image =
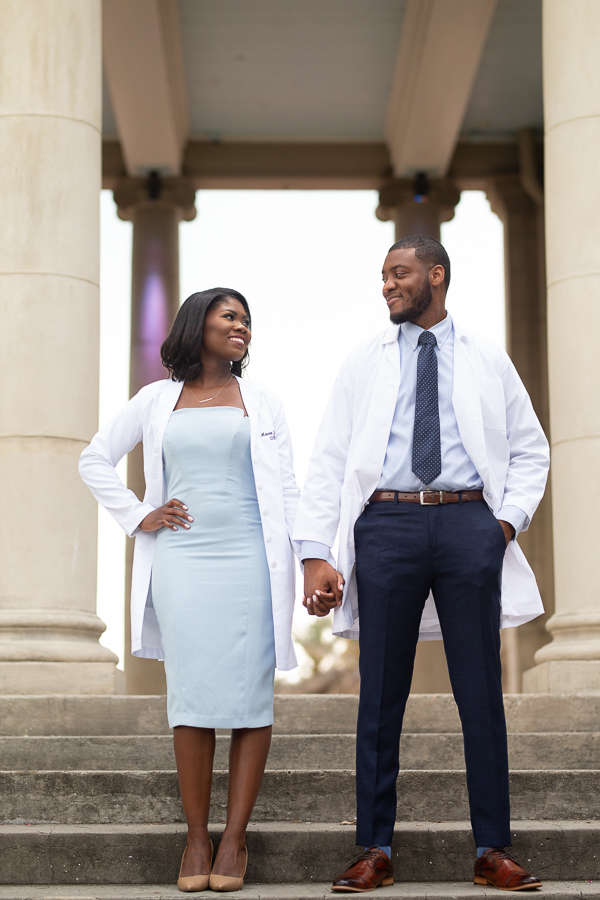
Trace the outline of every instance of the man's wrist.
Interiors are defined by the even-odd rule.
[[[317,557],[306,557],[308,558],[302,560],[305,566],[309,564],[309,566],[314,563],[321,563],[325,562],[325,561]]]
[[[527,519],[526,513],[517,507],[507,504],[500,509],[497,514],[498,520],[505,522],[514,529],[513,539],[523,528],[526,523]]]

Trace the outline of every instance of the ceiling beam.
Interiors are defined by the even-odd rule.
[[[237,142],[214,144],[203,141],[190,141],[185,150],[182,174],[191,180],[196,189],[380,189],[389,180],[391,168],[387,147],[382,143],[319,143]],[[447,174],[459,188],[485,190],[488,177],[519,173],[519,158],[518,147],[516,142],[480,143],[458,142]],[[103,146],[103,188],[112,189],[127,173],[119,141],[104,141]],[[542,164],[543,145],[540,141],[536,148],[538,166]]]
[[[395,175],[399,177],[410,177],[422,171],[433,177],[444,177],[447,173],[458,138],[491,23],[497,0],[409,0],[403,25],[386,122],[386,135]]]
[[[242,142],[212,143],[204,141],[190,141],[185,149],[181,173],[191,180],[197,189],[379,189],[392,172],[388,152],[384,142]],[[113,189],[116,182],[127,174],[119,141],[104,141],[103,146],[103,187]]]
[[[155,169],[165,175],[178,175],[181,170],[182,153],[189,131],[188,109],[177,0],[103,0],[103,51],[106,76],[126,167],[128,175],[139,176]]]
[[[384,142],[260,142],[214,143],[190,141],[185,151],[183,169],[185,174],[194,179],[197,188],[230,188],[263,187],[267,189],[354,189],[377,189],[391,173],[389,156]]]

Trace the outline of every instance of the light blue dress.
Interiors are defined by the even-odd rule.
[[[169,727],[181,725],[210,728],[262,727],[272,724],[275,659],[274,632],[269,574],[250,452],[250,422],[241,410],[231,407],[174,410],[166,427],[163,443],[164,474],[168,499],[181,499],[194,519],[189,530],[161,528],[157,536],[152,569],[152,597],[161,633],[165,659]]]

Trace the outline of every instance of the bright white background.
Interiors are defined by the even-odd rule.
[[[248,377],[271,384],[284,400],[294,444],[297,478],[302,485],[313,440],[334,377],[345,356],[362,338],[385,328],[389,321],[381,293],[381,264],[394,238],[392,224],[376,220],[377,193],[369,191],[202,191],[197,194],[197,219],[180,225],[181,299],[198,290],[219,286],[234,288],[246,296],[252,312],[253,334]],[[447,305],[454,317],[503,346],[505,339],[502,226],[481,192],[464,192],[453,220],[442,227],[442,238],[452,262],[452,279]],[[111,417],[128,399],[131,225],[118,220],[110,191],[101,192],[101,334],[100,423]],[[102,641],[123,659],[123,630],[124,535],[105,510],[99,510],[98,613],[108,626]],[[297,609],[297,627],[301,628],[306,611]],[[125,463],[118,469],[125,478]]]

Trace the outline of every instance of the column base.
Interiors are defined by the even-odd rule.
[[[523,693],[548,693],[557,694],[580,693],[591,693],[600,692],[600,660],[555,660],[541,663],[523,673]]]
[[[114,694],[116,690],[116,665],[118,658],[112,651],[99,643],[98,639],[105,630],[105,626],[95,613],[78,610],[34,609],[0,609],[0,694]]]
[[[116,667],[114,663],[56,662],[24,661],[22,662],[0,662],[0,695],[72,694],[116,694]]]

